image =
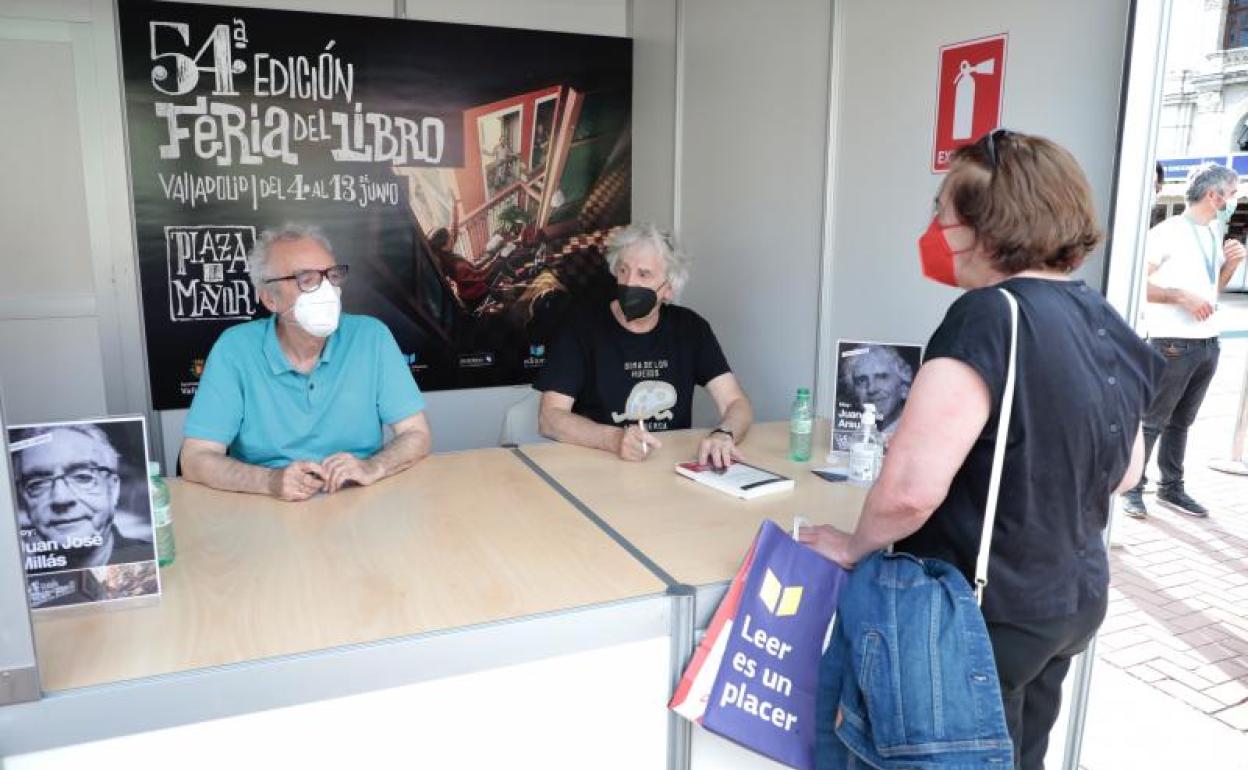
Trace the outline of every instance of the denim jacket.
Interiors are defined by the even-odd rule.
[[[816,767],[820,770],[866,768],[885,770],[965,770],[984,768],[1013,769],[1013,747],[1006,725],[993,653],[983,618],[967,581],[955,567],[940,560],[877,552],[852,570],[842,592],[833,636],[821,662],[816,717]]]

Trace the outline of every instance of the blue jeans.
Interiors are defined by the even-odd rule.
[[[1183,484],[1184,462],[1188,431],[1196,417],[1218,365],[1220,350],[1218,339],[1214,337],[1199,339],[1175,338],[1151,338],[1148,343],[1166,359],[1154,398],[1143,419],[1143,433],[1145,445],[1145,466],[1159,440],[1158,463],[1161,475],[1159,486],[1165,488]],[[1146,480],[1143,476],[1134,491],[1142,492]]]

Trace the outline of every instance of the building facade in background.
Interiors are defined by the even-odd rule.
[[[1168,158],[1248,152],[1248,0],[1174,0],[1164,79],[1160,128],[1157,151],[1160,158]]]

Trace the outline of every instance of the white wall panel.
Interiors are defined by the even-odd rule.
[[[3,391],[5,418],[8,423],[34,422],[100,416],[108,413],[102,385],[104,376],[100,355],[97,323],[94,317],[44,318],[37,320],[0,320],[0,387]]]

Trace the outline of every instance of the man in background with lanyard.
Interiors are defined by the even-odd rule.
[[[1143,420],[1146,462],[1159,438],[1158,463],[1161,475],[1156,498],[1160,504],[1193,517],[1205,518],[1209,511],[1185,492],[1183,477],[1187,432],[1195,419],[1217,367],[1219,356],[1217,309],[1218,294],[1238,268],[1246,253],[1244,244],[1226,236],[1229,221],[1236,208],[1237,172],[1217,164],[1204,164],[1188,174],[1187,209],[1151,228],[1145,244],[1148,268],[1146,317],[1150,344],[1165,357],[1165,367],[1153,401]],[[1145,478],[1137,486],[1123,495],[1124,513],[1138,519],[1148,515],[1142,499]]]

